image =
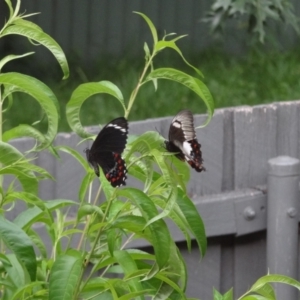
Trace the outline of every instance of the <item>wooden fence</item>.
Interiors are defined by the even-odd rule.
[[[141,0],[52,0],[22,0],[21,12],[26,10],[26,13],[42,12],[30,19],[36,22],[47,33],[51,35],[61,46],[70,59],[70,53],[77,53],[79,59],[83,62],[93,63],[102,55],[110,54],[123,58],[127,55],[143,55],[143,47],[144,41],[148,41],[151,46],[152,42],[149,29],[141,17],[132,13],[134,11],[142,12],[149,16],[157,28],[160,36],[167,32],[175,32],[180,35],[189,34],[183,41],[179,41],[180,46],[186,54],[205,49],[215,42],[210,33],[208,25],[200,21],[209,10],[212,0],[191,0],[187,1],[179,0],[153,0],[149,1]],[[228,24],[223,43],[218,43],[219,48],[232,53],[242,53],[248,44],[249,37],[242,23],[231,20]],[[279,43],[285,47],[295,46],[299,39],[292,28],[278,24],[275,31],[279,38]],[[22,48],[20,40],[10,43],[12,39],[7,37],[0,46],[0,50],[7,47],[10,52],[13,48],[18,54]],[[41,47],[34,47],[40,55],[40,61],[53,61],[49,51]],[[7,12],[5,1],[0,0],[0,21],[3,25]],[[295,14],[300,15],[300,2],[296,0],[291,0],[295,8]]]
[[[187,263],[189,275],[188,286],[188,295],[198,297],[203,300],[212,299],[212,287],[224,292],[233,286],[235,298],[245,292],[254,282],[257,278],[267,273],[266,240],[267,202],[266,188],[269,159],[283,154],[300,159],[300,101],[292,101],[252,107],[246,106],[232,108],[218,109],[209,125],[197,131],[198,139],[202,146],[204,160],[207,171],[200,173],[192,172],[188,190],[200,213],[205,223],[208,238],[208,251],[205,257],[200,261],[198,248],[195,244],[190,254],[187,249],[182,234],[170,223],[171,231]],[[36,163],[48,170],[56,179],[56,183],[50,180],[41,182],[40,187],[40,196],[44,199],[78,199],[78,187],[84,175],[84,171],[77,161],[68,154],[62,153],[60,162],[47,152],[41,152]],[[167,137],[168,128],[172,117],[130,122],[130,133],[139,134],[151,130],[157,130]],[[60,133],[55,141],[55,145],[66,145],[75,149],[84,155],[83,149],[88,146],[87,142],[79,145],[80,138],[72,133]],[[25,139],[19,139],[12,143],[23,152],[32,146],[32,141]],[[195,125],[200,125],[205,119],[205,115],[195,115]],[[97,133],[100,129],[94,126],[91,131]],[[246,217],[251,215],[251,208],[255,213],[255,217]],[[144,243],[137,246],[146,246]]]

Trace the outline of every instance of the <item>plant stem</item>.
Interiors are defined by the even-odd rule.
[[[131,94],[126,112],[125,113],[125,118],[127,119],[130,113],[131,109],[133,105],[137,94],[139,90],[143,83],[143,80],[149,67],[150,66],[153,59],[156,54],[157,53],[153,52],[146,64],[142,73],[140,77],[137,85]]]
[[[81,273],[79,278],[79,282],[83,281],[82,280],[85,268],[88,264],[95,249],[99,239],[100,239],[102,233],[103,227],[101,227],[95,239],[92,247],[86,258],[84,263],[84,267],[82,268]],[[104,222],[110,209],[113,199],[115,198],[116,190],[115,190],[112,196],[108,201],[108,204],[104,213],[102,220],[102,222]],[[92,275],[91,272],[83,285],[83,288]],[[76,290],[75,295],[77,296],[80,287],[79,283],[76,288]]]

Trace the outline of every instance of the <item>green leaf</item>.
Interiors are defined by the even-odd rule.
[[[79,251],[71,250],[65,254],[59,255],[53,265],[51,269],[49,284],[49,299],[54,300],[62,300],[77,299],[75,292],[79,283],[80,276],[83,265],[83,260],[82,255]]]
[[[10,61],[21,58],[34,54],[34,52],[30,52],[20,55],[8,55],[1,60],[0,61],[0,72],[2,68],[6,63],[8,63]]]
[[[101,93],[105,93],[110,95],[116,98],[121,104],[125,112],[125,106],[122,93],[117,86],[112,83],[108,81],[102,81],[98,82],[85,83],[80,85],[76,88],[72,94],[70,99],[66,106],[66,114],[68,122],[72,130],[77,133],[80,137],[85,138],[91,137],[93,135],[86,132],[83,127],[80,121],[80,110],[82,105],[90,96]]]
[[[122,250],[117,250],[119,251],[114,251],[114,256],[122,268],[123,270],[125,275],[127,275],[133,272],[138,270],[137,266],[135,262],[127,252],[128,251]],[[143,288],[139,280],[139,278],[133,278],[129,280],[128,279],[128,283],[131,288],[131,291],[136,292],[138,292],[143,290]],[[137,297],[137,299],[144,299],[144,297]]]
[[[12,139],[23,137],[31,137],[37,140],[41,143],[43,143],[45,139],[43,134],[38,130],[31,126],[26,124],[22,124],[4,132],[2,141],[7,142]]]
[[[287,284],[296,288],[299,290],[300,290],[300,282],[290,277],[283,275],[275,274],[271,274],[273,275],[267,275],[260,278],[254,283],[249,292],[253,292],[260,291],[263,286],[268,283],[282,283]]]
[[[82,218],[83,217],[87,215],[91,215],[95,213],[101,217],[105,216],[101,209],[97,205],[87,204],[89,203],[82,205],[79,209],[77,215],[77,219],[79,222]]]
[[[24,190],[30,193],[36,194],[38,189],[38,182],[30,168],[31,164],[27,163],[27,162],[24,156],[14,147],[9,144],[0,141],[0,162],[2,165],[9,166],[15,163],[20,163],[24,164],[22,169],[20,171],[24,172],[24,174],[16,173],[17,177],[21,184]],[[12,174],[14,174],[12,169],[11,168]],[[2,166],[2,173],[4,168]],[[27,167],[27,171],[25,168],[23,167]]]
[[[17,73],[10,73],[0,74],[0,83],[5,85],[9,85],[14,86],[20,89],[24,92],[30,95],[36,100],[38,101],[47,116],[48,122],[48,132],[45,134],[43,139],[39,141],[40,145],[35,148],[36,152],[42,150],[48,147],[53,141],[56,135],[58,127],[58,118],[59,120],[58,109],[59,105],[55,95],[53,93],[45,84],[38,80],[32,77],[25,75]],[[36,135],[37,138],[42,136],[40,135]]]
[[[170,68],[160,68],[155,70],[148,74],[147,78],[145,79],[144,83],[151,80],[156,79],[154,78],[161,79],[168,79],[180,83],[184,85],[196,93],[204,102],[207,108],[208,112],[208,117],[205,123],[201,126],[197,127],[198,128],[205,127],[210,121],[213,115],[214,111],[214,103],[213,98],[210,92],[204,83],[198,79],[178,70]]]
[[[151,20],[144,14],[139,12],[134,11],[134,13],[138,14],[138,15],[142,16],[147,23],[151,31],[154,43],[154,47],[155,46],[158,40],[157,32],[155,27]]]
[[[197,74],[198,74],[202,77],[204,77],[200,70],[195,67],[189,63],[188,62],[183,55],[180,49],[176,45],[174,40],[170,41],[160,40],[156,45],[155,50],[158,51],[159,51],[165,48],[170,48],[176,51],[181,57],[186,64],[194,70],[195,70]],[[181,36],[176,39],[178,39],[183,37],[185,36]]]
[[[15,288],[14,287],[14,292],[20,287],[25,285],[25,284],[30,282],[30,277],[26,269],[20,260],[18,260],[17,255],[11,253],[6,255],[9,260],[9,264],[5,261],[3,262],[3,266],[9,278],[11,283]],[[11,299],[12,297],[8,298]]]
[[[28,229],[27,232],[28,236],[29,236],[33,243],[38,249],[40,251],[40,255],[44,258],[46,259],[47,257],[47,251],[45,243],[38,234],[34,230],[30,229]]]
[[[161,219],[155,222],[150,224],[147,228],[151,231],[151,243],[154,249],[158,264],[161,269],[166,265],[170,255],[170,246],[171,240],[170,233],[164,221]],[[148,221],[153,218],[158,214],[157,210],[155,206],[149,197],[138,189],[130,188],[125,188],[121,190],[117,190],[117,195],[125,197],[132,201],[139,209],[146,221]]]
[[[206,251],[207,245],[207,243],[205,231],[205,227],[202,219],[194,204],[187,195],[183,193],[182,189],[178,189],[178,192],[177,203],[181,211],[185,217],[191,231],[195,237],[202,255],[203,256],[204,256]]]
[[[84,177],[82,180],[79,190],[79,200],[81,204],[84,201],[86,193],[91,183],[94,179],[96,175],[95,175],[94,171],[92,172],[88,172]]]
[[[17,24],[13,24],[5,28],[3,32],[2,31],[2,36],[13,34],[21,35],[26,37],[39,43],[46,47],[54,56],[58,62],[61,67],[62,71],[64,75],[63,79],[68,78],[69,74],[69,69],[67,61],[64,53],[62,49],[56,41],[50,36],[36,27],[37,26],[30,26],[29,23],[34,24],[28,21],[22,20],[18,20]]]
[[[35,281],[37,282],[34,282],[27,284],[24,286],[19,287],[18,291],[12,296],[11,300],[15,300],[24,299],[24,295],[35,295],[35,297],[39,297],[38,299],[42,300],[43,299],[49,299],[45,297],[48,296],[48,291],[44,289],[43,290],[40,288],[44,286],[48,283],[40,281]]]
[[[22,212],[17,215],[13,222],[19,227],[23,229],[29,228],[31,225],[37,222],[46,222],[50,227],[51,225],[50,219],[46,219],[45,216],[45,212],[39,208],[37,207],[32,207],[22,211]]]
[[[80,204],[77,202],[72,200],[64,199],[53,199],[55,200],[51,200],[45,201],[45,203],[46,207],[51,211],[67,206],[72,205],[77,206]]]
[[[88,163],[87,161],[79,152],[68,146],[56,146],[55,149],[69,154],[75,158],[83,167],[86,171],[89,171],[90,168]]]
[[[29,274],[32,281],[34,281],[36,277],[36,273],[37,265],[35,254],[32,243],[30,239],[23,230],[13,223],[5,219],[0,215],[0,234],[1,238],[7,247],[11,249],[19,260],[23,263],[27,270]]]

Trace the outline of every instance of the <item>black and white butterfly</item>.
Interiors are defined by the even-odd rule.
[[[165,141],[166,149],[170,152],[177,153],[176,156],[179,159],[183,161],[187,161],[193,169],[194,168],[198,172],[205,171],[205,167],[203,165],[203,161],[202,157],[201,146],[197,140],[194,125],[194,121],[192,112],[188,110],[182,110],[174,117],[170,126],[169,133],[169,140]]]
[[[124,117],[120,117],[113,120],[106,125],[100,132],[96,138],[90,149],[85,150],[87,159],[91,166],[93,167],[96,174],[99,178],[99,165],[103,170],[104,174],[113,187],[121,186],[126,184],[125,182],[127,178],[126,174],[127,172],[126,165],[124,160],[121,155],[125,148],[127,140],[128,132],[128,122]]]

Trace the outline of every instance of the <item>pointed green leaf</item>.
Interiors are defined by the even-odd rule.
[[[0,141],[0,162],[2,165],[9,166],[15,163],[24,163],[24,167],[27,167],[27,170],[23,169],[19,171],[21,172],[25,172],[23,176],[22,173],[13,173],[13,169],[11,169],[12,174],[15,174],[20,182],[24,190],[30,193],[36,194],[38,189],[38,182],[34,175],[30,169],[31,164],[27,163],[25,158],[16,148],[9,144]],[[4,172],[4,170],[1,171]]]
[[[9,55],[5,57],[1,60],[0,61],[0,72],[2,68],[6,63],[8,63],[10,61],[24,57],[34,54],[34,52],[28,52],[30,53],[26,53],[21,55]]]
[[[178,192],[177,203],[180,208],[181,211],[185,217],[191,231],[195,237],[198,244],[199,249],[201,252],[202,256],[204,256],[206,251],[207,245],[207,241],[205,231],[205,227],[202,219],[194,204],[187,195],[183,193],[182,189],[178,189]]]
[[[0,234],[1,238],[6,246],[13,251],[18,258],[24,265],[30,275],[31,280],[34,281],[36,277],[37,264],[32,242],[28,236],[27,236],[23,230],[13,223],[5,219],[0,215]]]
[[[122,250],[117,250],[119,251],[114,251],[114,256],[122,268],[124,272],[125,276],[133,272],[138,270],[137,266],[135,262],[127,252],[128,251]],[[131,288],[131,291],[136,292],[142,291],[144,289],[143,288],[139,280],[139,278],[133,278],[127,281]],[[145,298],[141,297],[137,297],[137,299],[141,300]]]
[[[101,93],[105,93],[110,95],[116,98],[121,104],[125,112],[125,106],[122,93],[117,86],[112,83],[108,81],[102,81],[98,82],[85,83],[80,85],[76,88],[72,94],[70,99],[66,106],[66,114],[68,122],[72,130],[77,133],[80,137],[85,138],[91,137],[93,135],[86,132],[83,127],[80,121],[80,110],[82,105],[90,96]]]
[[[53,265],[51,269],[49,284],[49,300],[62,300],[77,299],[77,296],[75,299],[75,292],[77,288],[80,278],[81,271],[83,267],[83,260],[82,255],[79,251],[72,250],[65,254],[59,255]]]
[[[38,80],[32,77],[25,75],[17,73],[10,73],[0,74],[0,83],[7,85],[15,86],[20,89],[24,92],[30,95],[36,100],[38,101],[47,116],[48,122],[48,132],[44,135],[44,139],[40,141],[40,145],[34,149],[38,151],[45,149],[51,144],[55,137],[57,132],[58,126],[58,118],[59,120],[58,109],[59,105],[55,95],[45,84]],[[37,135],[38,138],[41,135]]]
[[[142,16],[147,23],[151,31],[154,43],[155,46],[158,40],[157,32],[155,27],[151,20],[144,14],[139,12],[134,11],[134,13],[138,14],[138,15]]]
[[[88,163],[85,157],[84,157],[77,151],[70,147],[66,146],[56,146],[55,149],[69,154],[75,158],[83,167],[87,172],[90,168]]]
[[[170,253],[170,246],[171,240],[170,233],[164,221],[161,219],[153,223],[151,223],[148,227],[151,233],[152,240],[150,241],[154,249],[158,264],[160,268],[164,267],[169,259]],[[121,190],[117,190],[117,195],[125,197],[132,201],[139,209],[146,221],[147,221],[155,217],[158,213],[156,208],[150,198],[145,194],[138,189],[130,188],[125,188]]]
[[[270,283],[282,283],[287,284],[296,288],[299,290],[300,290],[300,282],[290,277],[283,275],[275,274],[271,274],[273,275],[267,275],[260,278],[254,283],[249,292],[255,292],[260,290],[265,284]]]
[[[44,136],[40,131],[33,127],[29,125],[25,124],[21,124],[3,133],[3,140],[4,142],[8,142],[9,140],[24,137],[31,137],[35,139],[41,143],[43,143],[45,140]]]
[[[176,39],[171,41],[167,41],[163,40],[159,41],[158,42],[156,45],[155,50],[158,51],[162,50],[164,48],[170,48],[176,51],[181,57],[186,64],[194,70],[195,70],[197,74],[198,74],[202,77],[204,77],[200,70],[195,67],[189,63],[188,62],[183,55],[181,51],[175,43],[175,41],[185,36],[181,36]]]
[[[46,47],[54,56],[58,62],[61,67],[62,71],[64,75],[63,79],[66,79],[69,75],[69,69],[67,61],[64,53],[62,49],[56,41],[50,36],[36,27],[32,26],[29,26],[30,21],[23,20],[19,20],[17,24],[13,24],[5,28],[3,32],[2,31],[2,36],[13,34],[21,35],[26,37],[39,43]]]
[[[204,83],[198,79],[178,70],[170,68],[160,68],[155,70],[148,74],[147,79],[146,77],[145,82],[155,79],[155,78],[160,79],[168,79],[180,83],[184,85],[196,93],[204,102],[207,108],[208,112],[208,117],[205,123],[201,126],[196,128],[205,127],[209,123],[213,115],[214,111],[214,103],[213,98],[210,92]]]

